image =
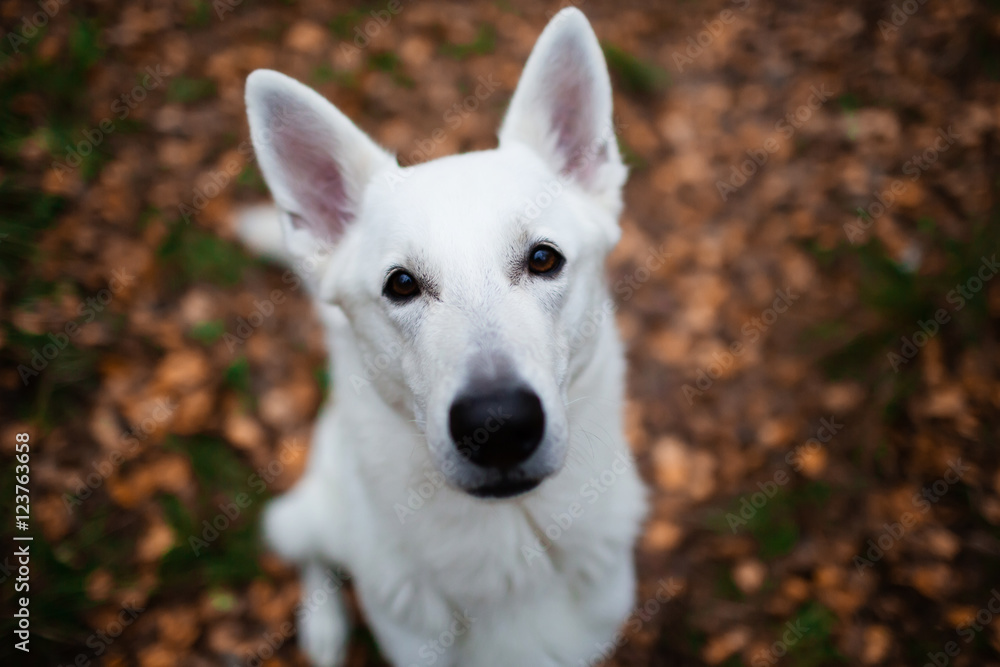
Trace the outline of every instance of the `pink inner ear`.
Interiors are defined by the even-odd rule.
[[[585,68],[581,67],[586,57],[582,45],[571,39],[561,48],[561,56],[547,67],[545,78],[550,84],[547,93],[551,127],[557,139],[556,147],[563,162],[562,174],[573,176],[585,183],[590,183],[598,165],[607,158],[607,142],[595,133],[594,112],[594,84]]]
[[[273,142],[275,153],[284,170],[286,186],[301,207],[297,215],[291,215],[293,227],[307,230],[318,238],[334,242],[353,217],[342,166],[335,157],[338,146],[325,122],[310,110],[292,108],[275,99],[269,116],[272,120]]]

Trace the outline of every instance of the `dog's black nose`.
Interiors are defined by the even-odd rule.
[[[510,469],[528,459],[537,448],[544,434],[545,417],[539,397],[532,391],[522,388],[505,388],[462,395],[451,405],[449,419],[450,432],[460,453],[476,465],[504,470]]]

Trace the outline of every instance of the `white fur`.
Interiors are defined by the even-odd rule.
[[[327,330],[334,390],[318,421],[307,471],[295,489],[272,502],[265,515],[265,537],[277,553],[303,567],[304,601],[329,586],[328,565],[338,564],[350,571],[366,616],[386,656],[396,665],[587,665],[615,634],[634,602],[633,546],[645,509],[645,495],[622,432],[623,352],[609,309],[602,262],[617,239],[624,170],[613,135],[610,81],[595,35],[581,12],[566,8],[546,27],[526,67],[504,123],[498,148],[401,168],[334,107],[308,88],[276,72],[256,71],[247,80],[248,115],[261,168],[283,215],[287,247],[312,288]],[[539,395],[547,418],[543,441],[525,469],[546,480],[533,491],[505,500],[481,500],[465,492],[490,476],[460,457],[448,434],[447,409],[470,378],[493,378],[512,372]],[[301,644],[315,665],[340,664],[348,624],[338,600],[306,608],[300,621]],[[398,264],[434,285],[434,292],[401,306],[381,296],[386,273]],[[554,243],[568,260],[555,280],[517,273],[517,265],[539,239]],[[260,211],[239,228],[261,252],[272,235],[260,230]]]

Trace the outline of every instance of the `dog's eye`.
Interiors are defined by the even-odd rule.
[[[564,263],[564,258],[553,248],[547,245],[537,245],[530,251],[528,265],[530,271],[535,274],[542,275],[553,275],[557,273]]]
[[[397,301],[404,301],[414,297],[419,293],[419,288],[416,279],[409,273],[401,269],[396,269],[389,277],[384,287],[383,294],[390,299]]]

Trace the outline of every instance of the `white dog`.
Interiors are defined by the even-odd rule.
[[[319,416],[307,469],[298,486],[269,505],[264,522],[267,541],[280,555],[302,566],[304,604],[299,620],[300,644],[316,666],[341,663],[350,626],[329,568],[346,568],[382,651],[394,664],[513,667],[598,663],[634,604],[635,578],[632,549],[646,509],[645,494],[622,431],[624,358],[604,277],[604,259],[621,234],[617,222],[625,173],[614,135],[610,80],[599,44],[584,15],[573,8],[561,11],[545,29],[531,54],[501,129],[498,149],[452,156],[404,169],[318,93],[274,71],[254,71],[247,80],[246,96],[252,139],[264,175],[280,211],[285,248],[309,283],[328,333],[334,394]],[[278,229],[274,209],[272,222],[259,215],[245,215],[240,227],[248,244],[268,251],[266,223]]]

